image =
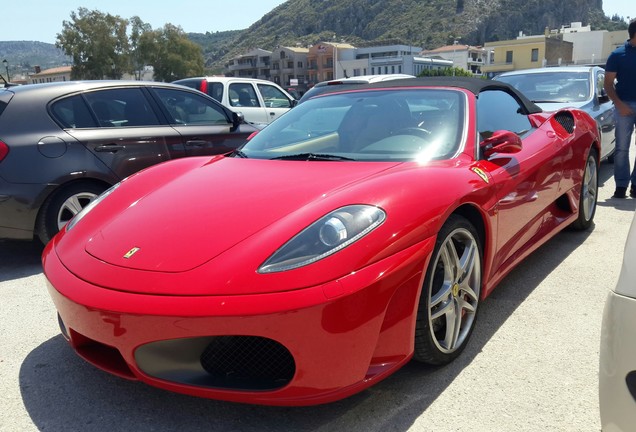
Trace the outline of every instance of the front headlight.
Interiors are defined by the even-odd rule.
[[[114,191],[119,186],[121,182],[119,182],[112,186],[97,197],[92,201],[85,207],[67,223],[66,227],[66,231],[70,231],[77,223],[97,205],[104,199]]]
[[[380,208],[368,205],[351,205],[333,211],[312,224],[294,237],[279,249],[259,267],[259,273],[268,273],[285,271],[301,267],[315,262],[337,252],[358,240],[382,224],[386,217],[386,213]]]

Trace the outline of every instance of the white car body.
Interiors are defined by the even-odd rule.
[[[603,432],[627,432],[636,430],[636,345],[635,341],[636,325],[636,217],[632,222],[625,247],[621,272],[615,289],[608,294],[603,315],[601,335],[599,373],[599,397],[601,424]]]
[[[296,100],[287,92],[275,83],[270,81],[250,78],[228,77],[221,77],[211,76],[190,78],[175,81],[174,83],[187,86],[204,92],[232,110],[243,114],[245,121],[260,124],[268,124],[285,113],[296,104]]]

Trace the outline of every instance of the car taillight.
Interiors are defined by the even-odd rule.
[[[2,141],[0,141],[0,161],[2,161],[7,155],[9,151],[9,148],[7,144],[6,144]]]
[[[204,93],[207,94],[208,92],[208,84],[207,80],[202,80],[200,86],[199,90]]]

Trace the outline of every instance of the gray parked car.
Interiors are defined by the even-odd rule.
[[[604,80],[605,72],[603,68],[587,66],[578,67],[572,66],[562,67],[536,68],[503,73],[494,79],[511,84],[537,105],[545,111],[553,111],[566,107],[574,107],[584,110],[596,120],[602,137],[601,154],[599,158],[612,160],[615,147],[615,134],[614,104],[609,98],[604,88]]]
[[[109,186],[138,171],[151,165],[177,158],[227,153],[242,145],[257,128],[244,123],[242,116],[231,111],[210,97],[197,91],[170,84],[133,81],[87,81],[28,85],[0,89],[0,238],[33,239],[35,235],[45,244],[76,214]]]

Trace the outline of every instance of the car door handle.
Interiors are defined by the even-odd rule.
[[[188,140],[185,145],[188,147],[204,147],[208,145],[208,141],[202,140]]]
[[[114,153],[120,150],[124,150],[126,146],[120,145],[110,144],[108,145],[103,145],[95,147],[95,151],[98,152],[110,152]]]

